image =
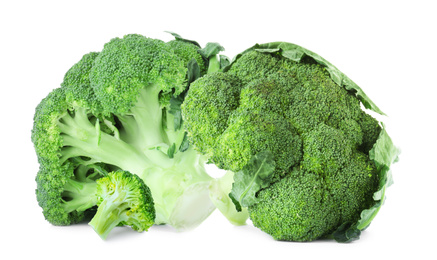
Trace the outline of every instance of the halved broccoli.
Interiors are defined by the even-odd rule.
[[[217,51],[205,56],[197,42],[185,40],[179,37],[168,43],[136,34],[132,34],[110,40],[101,51],[88,53],[66,73],[60,88],[55,89],[44,98],[36,109],[32,134],[32,138],[40,165],[40,170],[36,176],[37,188],[37,199],[47,220],[56,225],[67,225],[90,219],[94,214],[97,200],[93,197],[97,181],[111,171],[123,170],[139,176],[151,190],[156,212],[155,223],[160,224],[169,224],[178,229],[191,228],[201,223],[215,208],[214,201],[210,199],[210,186],[213,179],[206,172],[204,167],[207,157],[194,150],[188,142],[183,125],[180,106],[184,99],[191,82],[202,76],[207,70],[211,58],[217,56]]]

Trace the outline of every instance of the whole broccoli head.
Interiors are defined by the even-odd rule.
[[[209,74],[193,83],[182,107],[186,131],[197,150],[207,155],[211,162],[223,169],[235,172],[235,181],[231,196],[237,208],[247,207],[253,224],[279,240],[308,241],[333,234],[340,241],[351,241],[360,235],[357,231],[366,227],[379,209],[381,197],[375,201],[374,194],[386,189],[389,165],[397,158],[397,151],[380,123],[362,109],[361,105],[382,114],[378,107],[369,99],[359,87],[328,62],[316,54],[294,44],[279,42],[255,46],[238,55],[231,64],[222,71]],[[387,161],[371,154],[377,150],[390,150]],[[382,138],[386,142],[376,145]],[[363,211],[369,213],[362,219]],[[338,231],[340,227],[344,232]]]

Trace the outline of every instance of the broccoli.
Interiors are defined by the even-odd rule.
[[[54,225],[67,225],[87,221],[104,240],[115,226],[126,225],[138,231],[146,231],[154,224],[168,224],[179,230],[192,228],[200,224],[217,207],[233,225],[243,225],[249,217],[254,225],[277,240],[310,241],[329,236],[342,243],[358,239],[362,231],[369,226],[383,204],[386,189],[392,182],[390,167],[398,158],[399,150],[395,147],[384,126],[370,111],[385,115],[357,85],[330,63],[315,53],[291,43],[278,42],[256,45],[237,55],[230,63],[226,56],[218,55],[224,48],[216,43],[209,43],[203,48],[196,42],[171,33],[176,39],[166,42],[136,34],[111,39],[100,51],[87,53],[67,71],[60,86],[48,94],[36,108],[31,138],[38,158],[39,170],[36,176],[36,197],[46,219]],[[205,163],[212,163],[227,172],[221,178],[214,178],[206,173]]]
[[[32,133],[32,139],[40,166],[36,179],[37,184],[36,197],[46,219],[54,225],[67,225],[90,220],[96,213],[96,205],[101,203],[97,215],[103,215],[102,202],[95,197],[96,191],[105,192],[96,187],[107,180],[107,172],[123,170],[139,176],[150,189],[153,198],[156,215],[155,224],[169,224],[178,229],[192,228],[201,223],[216,207],[212,192],[224,192],[210,187],[213,180],[206,172],[204,165],[207,159],[189,144],[183,125],[180,106],[184,99],[190,84],[206,72],[212,59],[216,64],[218,51],[205,53],[196,42],[186,40],[175,34],[176,40],[166,42],[131,33],[121,38],[114,38],[104,45],[103,50],[86,54],[66,74],[60,87],[53,90],[36,108]],[[97,231],[105,236],[110,227],[100,228],[106,222],[94,219]],[[131,225],[123,216],[119,219]]]
[[[290,43],[274,42],[255,46],[236,56],[232,63],[223,69],[206,75],[192,83],[182,106],[182,113],[189,140],[198,151],[208,156],[210,161],[222,169],[234,172],[234,182],[230,196],[238,210],[247,209],[254,225],[278,240],[309,241],[324,237],[332,237],[341,242],[348,242],[358,238],[361,230],[367,227],[378,211],[384,198],[385,189],[390,183],[389,167],[397,158],[398,152],[381,123],[367,113],[363,107],[385,115],[364,93],[360,88],[330,63],[311,51]]]
[[[96,193],[98,209],[91,221],[89,223],[98,234],[105,240],[109,233],[115,226],[120,224],[130,226],[135,230],[139,232],[146,231],[154,224],[155,214],[155,210],[152,195],[150,190],[138,176],[121,170],[108,173],[105,177],[101,178],[96,181],[97,186]]]

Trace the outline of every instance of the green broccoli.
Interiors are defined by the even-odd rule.
[[[217,52],[204,55],[201,48],[196,42],[185,40],[178,36],[175,40],[168,43],[132,33],[121,38],[115,38],[105,44],[103,50],[87,54],[66,73],[60,88],[54,89],[36,108],[32,133],[32,138],[41,168],[36,177],[37,187],[36,192],[38,203],[42,207],[45,218],[54,225],[68,225],[88,220],[95,214],[97,201],[95,197],[96,183],[110,171],[123,170],[139,176],[150,189],[153,197],[156,213],[155,223],[160,224],[169,224],[178,229],[191,228],[201,223],[215,208],[215,201],[210,199],[210,186],[213,178],[208,175],[204,167],[207,158],[192,148],[187,139],[182,120],[180,106],[184,99],[190,84],[205,73],[209,65],[209,60],[216,56]]]
[[[326,185],[321,177],[316,174],[298,168],[291,171],[283,178],[279,181],[272,184],[267,188],[260,191],[257,195],[257,202],[249,207],[250,217],[254,225],[270,235],[277,240],[304,241],[311,241],[324,235],[328,232],[332,232],[334,227],[338,224],[339,219],[333,198],[326,190]]]
[[[277,42],[255,46],[236,56],[232,63],[223,69],[200,78],[192,84],[182,107],[184,126],[188,133],[188,137],[198,151],[208,156],[210,161],[222,169],[235,172],[234,183],[230,195],[238,210],[247,208],[253,224],[277,240],[308,241],[333,235],[336,240],[343,242],[351,241],[359,237],[359,231],[367,227],[379,209],[384,196],[374,196],[383,192],[389,183],[389,166],[396,160],[398,152],[380,123],[362,109],[361,105],[378,113],[384,114],[364,93],[360,88],[331,64],[316,54],[294,44]]]
[[[97,186],[96,193],[98,209],[91,221],[89,223],[98,234],[105,240],[111,230],[119,224],[131,226],[135,230],[139,232],[146,231],[154,224],[155,216],[155,210],[152,195],[150,190],[138,176],[125,171],[118,170],[111,172],[106,176],[97,180]]]

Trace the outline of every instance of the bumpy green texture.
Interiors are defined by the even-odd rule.
[[[73,137],[81,141],[96,135],[96,129],[91,121],[98,125],[96,116],[89,116],[93,110],[96,115],[100,115],[100,104],[94,102],[93,91],[86,76],[82,77],[82,74],[87,75],[97,54],[91,53],[86,55],[66,73],[62,87],[54,90],[37,106],[34,118],[34,125],[32,131],[32,140],[34,144],[40,165],[40,169],[36,177],[37,187],[36,193],[38,202],[43,209],[44,216],[52,223],[56,225],[67,225],[79,222],[88,218],[90,212],[97,201],[94,199],[88,200],[89,194],[95,193],[95,180],[102,177],[100,169],[105,168],[97,161],[74,155],[74,148],[68,144]],[[73,104],[79,108],[75,112],[71,111]],[[87,126],[82,129],[76,128],[80,124]],[[90,142],[97,143],[96,139]]]
[[[192,228],[202,222],[215,208],[210,198],[209,187],[212,179],[206,172],[204,165],[206,158],[191,147],[187,141],[185,130],[181,128],[180,106],[191,81],[203,75],[207,70],[209,59],[202,56],[198,45],[180,38],[168,43],[132,33],[121,38],[115,38],[106,43],[101,51],[87,54],[68,70],[60,87],[48,94],[36,108],[32,133],[32,138],[41,168],[36,177],[37,186],[36,193],[38,202],[46,219],[54,225],[68,225],[88,220],[95,214],[98,201],[96,195],[96,181],[115,170],[123,170],[139,176],[150,189],[154,200],[157,224],[169,224],[178,229]],[[198,210],[192,210],[194,204]]]
[[[373,110],[382,113],[354,83],[316,54],[291,44],[281,43],[264,44],[257,45],[238,55],[231,64],[222,71],[209,74],[193,83],[182,107],[185,123],[189,138],[197,150],[209,156],[211,162],[223,169],[237,172],[234,187],[240,190],[245,189],[238,183],[253,158],[266,151],[274,156],[275,169],[272,174],[270,186],[264,183],[248,207],[250,217],[254,225],[278,240],[309,241],[330,235],[341,226],[350,223],[349,227],[360,220],[362,212],[376,205],[373,194],[386,186],[381,180],[381,171],[368,156],[382,132],[381,124],[361,108],[361,103]],[[396,152],[390,155],[391,159],[398,157]]]
[[[258,195],[259,202],[249,208],[251,220],[255,226],[260,228],[277,240],[310,241],[322,236],[329,232],[334,230],[339,221],[338,211],[335,208],[335,203],[333,198],[325,188],[326,185],[321,177],[314,173],[301,170],[295,170],[279,181],[274,183],[267,189],[262,190]]]
[[[97,188],[96,193],[98,209],[92,220],[89,223],[102,238],[106,239],[112,229],[120,224],[130,226],[135,230],[139,232],[146,231],[153,225],[156,215],[152,195],[150,190],[144,183],[142,179],[137,176],[126,171],[119,170],[109,173],[104,177],[97,180]]]

